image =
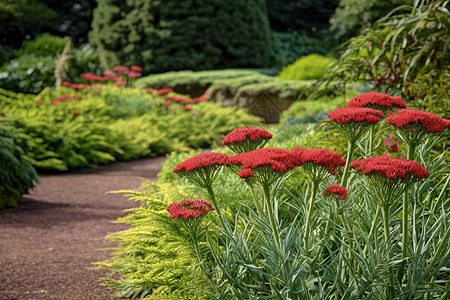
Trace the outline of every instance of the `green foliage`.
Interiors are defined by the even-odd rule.
[[[294,62],[298,58],[312,53],[316,53],[324,55],[332,51],[333,51],[333,44],[325,37],[319,38],[296,32],[272,32],[271,47],[271,55],[270,59],[271,65],[278,67],[283,67]]]
[[[38,95],[29,95],[17,94],[4,90],[0,90],[0,106],[4,114],[9,118],[22,121],[17,126],[32,138],[27,142],[29,147],[27,154],[35,167],[42,170],[70,170],[95,166],[117,160],[127,160],[145,156],[154,156],[173,151],[183,151],[192,148],[207,146],[215,142],[219,136],[229,131],[237,124],[244,126],[250,126],[258,123],[258,119],[249,115],[243,110],[237,111],[233,108],[221,108],[218,104],[207,102],[192,104],[189,109],[183,109],[183,105],[175,104],[168,108],[162,106],[165,98],[148,93],[142,89],[108,86],[100,88],[94,86],[80,92],[67,88],[61,88],[56,92],[46,89]],[[63,94],[73,97],[62,101],[54,101]]]
[[[364,35],[352,38],[344,45],[345,49],[340,58],[340,62],[331,69],[329,76],[324,81],[328,88],[334,90],[352,81],[361,81],[367,83],[367,88],[394,95],[402,95],[405,101],[411,103],[414,107],[445,115],[450,104],[447,96],[450,60],[448,48],[449,25],[450,13],[448,9],[448,1],[435,1],[428,5],[423,1],[416,0],[413,6],[403,6],[380,20],[371,28],[366,30]]]
[[[35,39],[24,43],[23,47],[17,51],[18,57],[6,63],[1,67],[0,74],[0,88],[22,93],[38,93],[48,86],[53,86],[55,82],[54,74],[57,57],[62,53],[63,49],[67,42],[67,39],[46,34],[43,34]],[[77,48],[72,49],[72,58],[68,64],[67,76],[66,81],[77,81],[80,74],[88,70],[98,73],[102,73],[104,69],[100,66],[99,55],[89,44],[85,44]]]
[[[329,28],[329,19],[340,1],[336,0],[321,0],[317,1],[301,0],[293,0],[289,1],[277,0],[268,0],[267,3],[270,24],[272,29],[279,32],[301,32],[309,35],[314,34],[320,35]]]
[[[326,74],[326,69],[335,61],[333,58],[327,57],[317,54],[309,54],[311,55],[304,56],[298,59],[292,64],[287,66],[282,69],[278,76],[281,79],[303,80],[314,79],[319,79],[323,78]]]
[[[123,297],[138,297],[152,299],[200,299],[206,292],[206,279],[196,264],[195,252],[185,245],[189,242],[189,237],[178,224],[170,218],[166,208],[171,202],[187,199],[191,196],[182,189],[165,184],[153,184],[149,182],[144,182],[140,191],[114,191],[129,196],[131,200],[142,202],[141,207],[129,210],[130,214],[116,222],[130,225],[130,229],[108,235],[107,239],[119,242],[119,246],[115,249],[114,256],[108,261],[97,263],[100,267],[107,268],[112,272],[111,276],[103,280],[109,285],[119,291],[118,296]],[[115,272],[120,276],[120,280],[116,279]]]
[[[18,205],[22,195],[28,193],[30,188],[34,187],[34,181],[39,181],[37,174],[32,166],[28,161],[25,155],[27,148],[26,142],[29,138],[17,129],[18,125],[16,121],[10,120],[0,116],[0,209],[7,207],[14,207]]]
[[[32,40],[24,42],[21,48],[17,52],[17,56],[29,55],[33,55],[37,57],[55,57],[62,52],[67,42],[67,39],[51,35],[47,33],[45,33]]]
[[[100,48],[104,65],[109,67],[120,64],[125,65],[141,65],[145,74],[187,69],[198,70],[243,67],[264,67],[267,63],[269,52],[270,33],[265,2],[260,0],[245,1],[241,0],[235,0],[226,2],[214,0],[190,1],[148,1],[142,0],[134,1],[100,0],[94,12],[90,42]]]
[[[330,29],[336,39],[340,41],[344,41],[361,33],[364,28],[370,28],[379,19],[385,16],[390,11],[400,5],[407,4],[412,4],[413,0],[341,0],[333,15],[330,19]]]

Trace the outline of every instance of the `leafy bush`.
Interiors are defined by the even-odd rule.
[[[295,61],[293,64],[289,65],[282,69],[278,76],[281,79],[301,80],[316,79],[320,79],[324,77],[326,73],[325,72],[328,66],[335,61],[333,58],[327,57],[317,54],[309,54],[311,55],[304,56]]]
[[[23,121],[17,126],[32,138],[27,142],[29,147],[27,154],[35,167],[42,170],[70,170],[87,167],[91,167],[117,160],[127,160],[140,157],[160,155],[172,151],[183,151],[193,147],[207,146],[215,142],[220,135],[226,133],[236,124],[249,125],[258,123],[258,119],[247,114],[244,110],[237,111],[233,108],[221,108],[218,104],[203,102],[186,105],[175,101],[170,107],[165,107],[162,103],[170,103],[161,96],[146,92],[145,90],[107,85],[101,87],[95,86],[79,91],[68,88],[61,88],[56,92],[46,89],[38,95],[26,95],[0,90],[0,105],[4,114],[9,118]]]
[[[327,90],[335,90],[355,81],[366,83],[367,89],[401,96],[408,102],[419,108],[446,115],[450,104],[448,96],[448,72],[450,64],[450,57],[448,53],[448,39],[450,28],[448,21],[450,14],[447,1],[434,1],[429,4],[425,1],[416,0],[412,6],[401,6],[380,20],[371,28],[366,30],[364,34],[353,38],[344,44],[345,50],[342,54],[339,62],[330,71],[329,76],[317,85],[322,87],[327,86]]]
[[[67,39],[46,34],[44,34],[31,41],[26,42],[17,52],[19,56],[5,64],[1,67],[0,74],[0,88],[22,93],[38,93],[48,86],[54,86],[55,82],[55,66],[58,55],[60,55],[67,42]],[[76,81],[80,74],[88,70],[98,73],[103,72],[103,68],[100,66],[99,55],[96,50],[88,44],[84,44],[77,48],[72,49],[72,58],[68,64],[67,76],[66,80],[71,81]]]
[[[291,64],[300,57],[314,53],[324,55],[333,51],[332,44],[325,38],[321,38],[321,39],[296,32],[272,32],[271,47],[271,54],[270,61],[272,66],[281,67]]]
[[[263,67],[267,65],[269,52],[270,34],[265,1],[257,0],[248,1],[238,0],[224,2],[216,0],[190,1],[184,1],[182,5],[177,1],[148,1],[142,0],[130,2],[105,0],[100,0],[94,12],[90,42],[100,48],[104,65],[108,67],[115,65],[142,65],[145,74],[152,73],[158,73],[177,70],[197,70],[244,67]]]
[[[27,150],[27,145],[26,143],[29,138],[17,129],[18,123],[0,116],[0,209],[7,207],[14,207],[18,205],[22,195],[28,193],[30,188],[34,187],[34,181],[39,181],[37,174],[32,166],[26,158],[25,154]]]

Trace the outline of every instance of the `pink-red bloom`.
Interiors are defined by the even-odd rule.
[[[431,113],[413,109],[399,109],[396,114],[391,114],[388,118],[387,123],[395,126],[399,128],[405,128],[413,130],[419,130],[423,129],[429,132],[440,132],[450,127],[450,120],[445,119],[439,116],[435,115]]]
[[[331,151],[327,149],[313,149],[293,148],[293,154],[296,158],[293,160],[299,165],[303,165],[309,163],[326,168],[330,174],[335,174],[337,169],[340,167],[345,166],[346,160],[342,157],[340,153]]]
[[[353,123],[353,122],[360,123],[367,123],[374,124],[380,122],[385,116],[381,111],[369,108],[357,107],[352,108],[339,108],[329,113],[328,116],[330,120],[336,122],[340,124]]]
[[[142,71],[142,68],[138,66],[134,65],[129,68],[133,71],[140,72]]]
[[[335,198],[339,197],[340,200],[344,200],[348,198],[348,190],[340,185],[341,184],[335,184],[327,187],[325,192],[325,196],[329,196],[333,198]]]
[[[385,111],[389,110],[395,110],[401,108],[406,108],[406,103],[398,96],[391,96],[387,94],[381,93],[372,92],[368,92],[354,97],[347,103],[347,108],[364,107],[376,109]]]
[[[249,128],[237,128],[225,136],[222,140],[222,144],[228,147],[236,153],[249,152],[258,149],[262,148],[273,136],[272,134],[265,130],[255,127]]]
[[[204,216],[206,213],[215,209],[211,203],[202,199],[196,199],[190,200],[186,199],[178,203],[172,203],[165,209],[170,213],[170,217],[177,221],[180,217],[181,218],[186,220],[190,218],[198,218]]]
[[[114,72],[110,71],[105,71],[104,74],[105,77],[111,80],[116,80],[120,79],[121,76],[118,74]]]
[[[143,74],[134,71],[130,71],[127,75],[128,78],[135,78],[143,76],[141,75]]]
[[[174,89],[168,88],[163,88],[165,89],[161,89],[157,90],[156,94],[159,95],[166,94],[174,91],[172,90]]]
[[[356,170],[365,174],[375,174],[380,176],[387,177],[393,179],[404,179],[407,177],[414,177],[420,179],[428,177],[429,173],[423,166],[416,162],[411,160],[402,159],[398,159],[390,157],[384,156],[379,156],[375,157],[370,157],[365,159],[359,160],[355,160],[349,165]]]
[[[76,115],[80,115],[83,113],[79,110],[74,110],[74,114]]]
[[[173,170],[174,173],[185,172],[189,172],[200,169],[208,167],[228,165],[229,161],[229,157],[227,155],[222,153],[209,152],[205,153],[198,154],[178,164]]]
[[[119,65],[114,67],[113,66],[113,70],[117,72],[121,72],[125,74],[127,74],[129,72],[129,68],[125,66]]]
[[[125,81],[117,81],[113,84],[118,87],[120,86],[124,86],[128,83]]]

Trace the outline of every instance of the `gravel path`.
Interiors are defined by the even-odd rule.
[[[107,194],[108,191],[124,189],[137,189],[144,178],[156,181],[156,175],[165,159],[160,157],[129,162],[116,163],[96,169],[91,169],[73,173],[40,176],[41,182],[29,195],[25,195],[20,207],[0,211],[0,299],[110,299],[114,292],[100,284],[98,279],[106,274],[106,270],[94,270],[92,263],[110,258],[110,251],[97,251],[99,249],[115,245],[102,239],[109,233],[126,229],[127,225],[110,223],[125,214],[124,209],[135,207],[139,204],[129,200],[122,195]]]

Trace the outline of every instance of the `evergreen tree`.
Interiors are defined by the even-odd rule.
[[[270,33],[265,0],[186,0],[182,1],[168,0],[164,1],[158,0],[98,0],[98,6],[94,11],[94,16],[89,40],[101,49],[103,62],[108,67],[119,64],[128,65],[139,65],[143,67],[145,73],[152,73],[188,69],[197,70],[242,67],[264,67],[268,61]]]

